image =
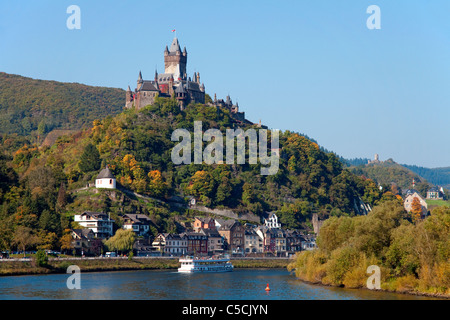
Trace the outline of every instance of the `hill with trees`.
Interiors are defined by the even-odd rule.
[[[178,198],[187,203],[187,197],[194,197],[205,207],[230,209],[239,214],[250,212],[262,218],[267,212],[276,211],[282,224],[289,228],[312,228],[311,221],[313,213],[323,220],[331,216],[355,216],[360,214],[359,205],[363,202],[372,207],[386,200],[396,198],[390,193],[382,193],[373,180],[359,177],[348,171],[334,154],[323,152],[316,143],[297,133],[288,131],[280,132],[280,143],[281,153],[278,173],[271,176],[260,175],[261,164],[228,165],[224,164],[208,165],[204,164],[174,165],[171,159],[171,152],[176,143],[171,140],[172,132],[178,128],[185,128],[193,134],[193,121],[202,121],[204,130],[216,128],[224,133],[227,128],[259,129],[255,126],[243,125],[235,122],[227,109],[200,104],[190,105],[181,112],[175,99],[157,98],[155,104],[140,110],[130,109],[116,115],[94,120],[90,127],[74,134],[59,137],[51,147],[24,144],[13,152],[4,151],[4,170],[0,173],[10,181],[1,187],[0,202],[0,249],[10,247],[18,226],[25,227],[31,233],[39,237],[41,246],[61,246],[69,229],[74,227],[73,215],[88,211],[107,211],[116,222],[116,228],[121,227],[121,217],[127,213],[144,213],[153,221],[152,232],[174,232],[192,212],[179,206],[173,206],[169,199]],[[119,190],[99,192],[94,188],[76,192],[95,180],[100,168],[108,165],[117,179]],[[145,196],[145,198],[133,198],[126,190]]]
[[[349,167],[349,171],[357,175],[364,176],[375,181],[377,184],[391,187],[392,183],[396,184],[396,186],[402,190],[412,189],[413,179],[415,183],[415,189],[419,191],[422,195],[426,195],[427,190],[431,187],[427,180],[405,167],[395,162],[391,159],[388,160],[381,162]]]
[[[89,86],[76,83],[64,83],[53,81],[38,80],[0,72],[0,134],[15,134],[23,136],[32,136],[35,140],[38,136],[41,142],[47,133],[54,129],[79,130],[91,125],[93,120],[120,113],[124,105],[125,91],[121,89]]]
[[[445,188],[450,189],[450,167],[436,168],[428,168],[412,165],[406,165],[402,165],[415,173],[419,175],[434,185],[441,186]]]

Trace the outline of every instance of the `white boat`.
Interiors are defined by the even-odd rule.
[[[222,257],[203,258],[193,257],[188,256],[186,257],[178,259],[181,264],[180,268],[178,268],[178,272],[187,273],[210,272],[229,272],[233,270],[233,265],[232,265],[228,256]]]

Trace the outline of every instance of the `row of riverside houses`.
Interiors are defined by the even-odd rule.
[[[249,224],[242,225],[239,221],[233,219],[227,220],[200,217],[196,217],[193,226],[193,230],[179,234],[162,233],[157,236],[152,243],[152,247],[163,255],[181,256],[182,255],[216,255],[224,253],[242,256],[261,256],[265,255],[278,256],[288,256],[303,250],[311,250],[316,247],[314,235],[307,235],[297,230],[284,230],[278,222],[276,214],[271,214],[268,220],[266,220],[264,225],[260,226]]]
[[[157,256],[161,255],[170,256],[195,255],[219,255],[223,253],[242,256],[289,256],[303,250],[311,250],[315,248],[315,236],[306,234],[297,230],[286,230],[281,228],[276,214],[272,213],[263,225],[258,226],[250,224],[242,225],[239,221],[232,219],[228,220],[216,219],[205,217],[196,217],[192,225],[192,229],[179,234],[169,233],[160,233],[151,242],[149,236],[150,220],[146,215],[138,214],[124,214],[123,219],[123,228],[133,230],[138,238],[134,246],[136,256]],[[75,220],[83,229],[72,230],[73,246],[77,254],[88,255],[100,255],[102,246],[102,240],[113,236],[113,227],[114,221],[106,213],[86,212],[75,216]]]

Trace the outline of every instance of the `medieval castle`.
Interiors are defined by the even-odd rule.
[[[200,73],[194,72],[193,79],[187,76],[186,68],[187,64],[187,51],[185,46],[182,52],[178,40],[175,36],[170,48],[166,47],[164,53],[165,72],[159,75],[156,69],[154,80],[144,80],[140,71],[137,82],[137,87],[133,92],[129,86],[126,93],[126,103],[125,108],[129,109],[133,107],[140,109],[148,105],[153,104],[156,97],[175,97],[182,111],[191,103],[200,103],[205,104],[205,86],[200,80]],[[211,105],[218,107],[224,107],[230,110],[232,117],[239,122],[252,123],[245,119],[245,112],[239,112],[239,106],[232,103],[231,99],[228,95],[226,100],[217,100],[216,94]]]

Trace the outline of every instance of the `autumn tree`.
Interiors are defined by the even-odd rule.
[[[35,235],[32,233],[32,229],[27,227],[22,226],[18,226],[15,232],[14,231],[13,244],[15,245],[23,251],[25,257],[25,252],[27,248],[34,246],[39,243],[39,238]]]
[[[411,216],[412,221],[416,223],[417,222],[420,220],[422,213],[422,206],[418,197],[414,197],[412,201],[410,214]]]
[[[158,170],[154,170],[148,173],[149,182],[148,187],[148,189],[150,194],[157,197],[161,197],[164,196],[167,190],[167,185],[164,181],[161,172]]]
[[[62,252],[66,252],[70,251],[74,248],[73,245],[73,239],[70,233],[67,232],[61,237],[59,241],[61,246],[61,250]]]

